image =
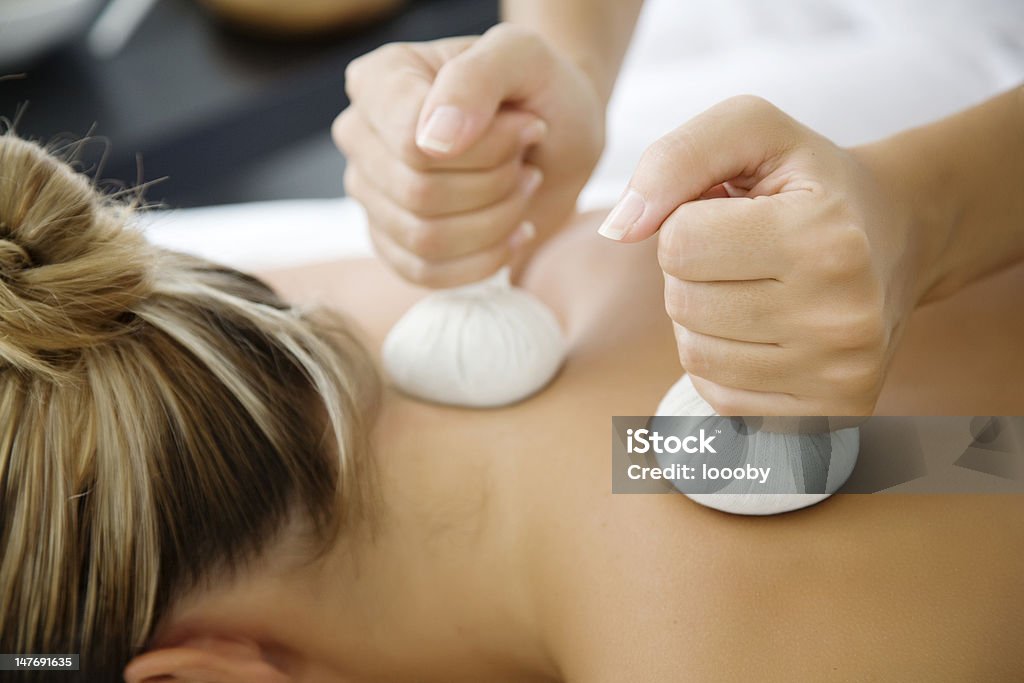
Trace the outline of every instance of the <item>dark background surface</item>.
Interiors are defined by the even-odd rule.
[[[23,136],[49,141],[60,136],[95,136],[85,148],[85,166],[100,166],[100,178],[128,185],[159,180],[146,190],[146,199],[173,207],[182,207],[281,198],[340,196],[344,161],[330,141],[330,122],[346,105],[343,74],[348,62],[380,45],[396,41],[417,41],[483,32],[498,20],[498,0],[414,0],[394,17],[328,37],[295,41],[261,39],[224,27],[191,0],[161,0],[119,54],[106,61],[92,57],[81,38],[24,69],[24,78],[0,81],[0,115],[11,119],[20,113],[17,130]]]

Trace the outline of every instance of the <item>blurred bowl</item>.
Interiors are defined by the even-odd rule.
[[[23,65],[78,34],[94,15],[101,0],[0,0],[0,68]]]

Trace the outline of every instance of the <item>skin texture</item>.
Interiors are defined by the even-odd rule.
[[[310,565],[288,529],[251,572],[181,599],[157,630],[149,653],[134,663],[129,680],[282,681],[571,681],[1012,680],[1024,674],[1017,635],[1024,629],[1019,563],[1024,553],[1024,498],[1017,496],[893,495],[837,496],[811,509],[767,519],[738,518],[711,511],[676,495],[610,495],[609,416],[649,413],[680,371],[671,323],[665,313],[656,240],[630,246],[611,243],[594,233],[601,216],[588,216],[545,245],[521,280],[559,314],[571,342],[571,359],[546,391],[520,404],[493,411],[474,411],[417,403],[389,391],[376,437],[376,456],[382,467],[382,509],[377,530],[342,540],[328,556]],[[1024,267],[1017,266],[918,311],[909,323],[877,406],[881,414],[941,413],[1021,414],[1024,366],[1013,341],[1024,335],[1017,295],[1024,283]],[[293,299],[336,305],[361,325],[374,350],[406,307],[422,295],[379,262],[358,260],[267,274],[272,283]],[[183,660],[213,671],[199,678],[159,679]],[[257,665],[268,672],[265,679],[251,675]],[[233,673],[244,664],[249,678]]]

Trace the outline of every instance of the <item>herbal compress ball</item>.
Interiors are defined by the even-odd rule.
[[[383,364],[396,385],[408,394],[433,402],[470,407],[493,407],[515,403],[537,392],[551,381],[566,356],[566,346],[558,321],[545,305],[526,291],[510,286],[508,269],[504,269],[492,278],[472,285],[433,293],[412,307],[390,332],[383,345]]]
[[[809,506],[828,498],[846,482],[853,470],[859,452],[859,428],[853,427],[830,432],[795,434],[723,429],[716,441],[716,460],[731,468],[745,468],[749,466],[758,471],[770,470],[770,476],[763,482],[751,479],[705,482],[715,493],[696,493],[697,486],[690,482],[673,482],[683,493],[700,504],[734,514],[761,515],[779,514]],[[657,409],[657,416],[675,416],[716,417],[714,409],[698,394],[687,374],[667,391]],[[658,462],[663,466],[672,465],[676,455],[658,455]],[[708,424],[722,425],[723,421],[716,418]],[[693,420],[694,429],[701,427],[699,420]]]

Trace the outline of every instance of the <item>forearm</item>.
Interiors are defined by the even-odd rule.
[[[1007,265],[1024,259],[1024,87],[1020,87],[947,119],[902,133],[859,150],[875,169],[880,181],[893,195],[910,220],[920,256],[918,300],[924,302],[948,296],[965,285]]]
[[[502,14],[504,20],[531,28],[546,38],[550,44],[587,73],[603,103],[607,103],[637,20],[643,0],[502,0]]]

